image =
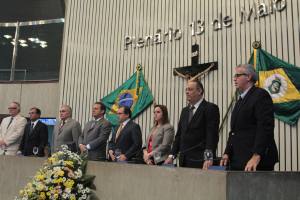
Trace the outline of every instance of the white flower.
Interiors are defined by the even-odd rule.
[[[70,194],[71,192],[71,188],[65,188],[65,191],[64,189],[65,193]]]
[[[79,184],[76,186],[80,189],[78,190],[82,190],[83,189],[83,185],[81,184]]]
[[[77,169],[79,170],[75,171],[75,178],[77,179],[82,177],[82,173],[81,169]]]

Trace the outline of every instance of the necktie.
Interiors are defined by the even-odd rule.
[[[59,128],[59,134],[61,132],[64,125],[65,125],[65,121],[63,120]]]
[[[239,96],[238,100],[235,105],[233,110],[233,114],[234,113],[238,111],[240,106],[241,106],[242,100],[243,100],[241,96]]]
[[[11,117],[10,121],[7,127],[7,130],[11,124],[13,120],[13,117]]]
[[[189,115],[188,122],[189,124],[192,119],[194,112],[193,114],[193,110],[196,108],[193,106],[192,105],[189,109]]]
[[[31,123],[30,130],[30,135],[32,132],[34,127],[34,123]]]
[[[117,141],[118,137],[119,137],[121,132],[123,128],[123,124],[121,124],[118,129],[116,133],[116,136],[115,141]]]

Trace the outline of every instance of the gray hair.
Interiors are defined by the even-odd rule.
[[[72,116],[72,108],[68,105],[65,104],[60,107],[62,108],[66,108],[68,111],[70,115],[71,118]]]
[[[252,64],[241,64],[236,67],[237,68],[243,68],[245,69],[245,73],[251,76],[251,80],[253,83],[257,83],[255,82],[259,79],[258,78],[257,74]]]

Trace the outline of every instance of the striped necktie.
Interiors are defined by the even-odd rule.
[[[116,133],[116,136],[115,141],[117,141],[118,137],[119,137],[121,132],[123,128],[123,124],[121,124],[118,129]]]

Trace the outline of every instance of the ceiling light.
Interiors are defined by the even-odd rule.
[[[15,45],[15,42],[11,42],[12,45]]]
[[[13,37],[10,35],[6,35],[8,34],[4,35],[4,38],[9,39]]]
[[[47,42],[45,41],[41,41],[40,39],[39,43],[42,44],[47,44]]]
[[[24,47],[28,47],[28,44],[24,43],[21,43],[20,46]]]
[[[39,45],[43,48],[46,48],[47,46],[47,44],[41,44]]]
[[[22,43],[26,43],[26,40],[20,39],[19,42]]]
[[[28,38],[29,41],[34,42],[35,40],[35,38]]]

